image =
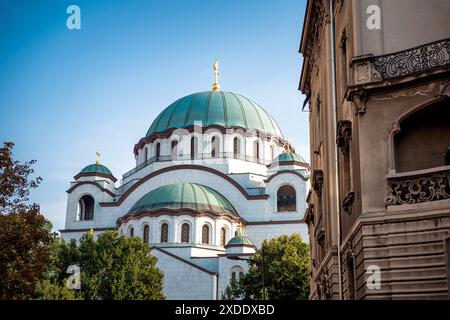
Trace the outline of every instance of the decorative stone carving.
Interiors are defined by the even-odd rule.
[[[420,203],[445,199],[450,199],[450,170],[444,170],[446,171],[437,172],[416,176],[397,178],[388,178],[388,189],[386,197],[386,205],[389,206]]]
[[[357,91],[359,92],[354,93],[352,99],[355,105],[357,115],[363,114],[366,112],[367,106],[366,104],[368,100],[368,96],[367,96],[366,92],[362,91]]]
[[[351,215],[352,211],[352,207],[355,197],[355,193],[353,192],[349,192],[343,201],[342,208],[343,212],[349,215]]]
[[[322,170],[314,170],[312,176],[312,186],[315,191],[318,195],[319,196],[321,196],[323,186],[324,178],[324,174]]]
[[[339,120],[337,124],[336,142],[338,146],[341,150],[343,152],[348,152],[350,146],[350,142],[352,137],[352,130],[351,121],[345,120]]]
[[[365,55],[353,58],[350,65],[353,70],[354,80],[354,85],[358,85],[381,81],[382,79],[381,75],[373,65],[373,59],[374,59],[373,55],[369,54],[370,55]]]
[[[317,242],[322,246],[325,239],[325,232],[326,234],[324,227],[320,227],[317,232],[316,237]]]
[[[309,205],[306,212],[305,222],[307,223],[312,222],[310,223],[314,224],[314,204],[309,204]]]
[[[373,58],[373,64],[381,75],[383,80],[396,78],[398,77],[407,76],[417,72],[423,72],[438,67],[446,66],[450,65],[450,39],[445,39],[409,49]]]

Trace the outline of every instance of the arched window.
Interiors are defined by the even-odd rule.
[[[178,142],[177,140],[173,140],[171,143],[171,151],[172,159],[177,159],[178,157]]]
[[[255,161],[259,160],[260,150],[259,151],[260,146],[259,148],[259,143],[256,139],[253,144],[253,157]]]
[[[408,116],[400,122],[400,131],[395,134],[394,139],[396,173],[407,172],[428,169],[448,165],[447,159],[450,146],[450,99],[445,99],[421,109]]]
[[[181,233],[181,242],[186,243],[190,242],[189,241],[189,236],[190,228],[188,223],[184,223],[182,224]]]
[[[130,237],[134,236],[134,228],[132,227],[130,227],[129,232],[129,236],[132,236]]]
[[[205,244],[209,244],[209,226],[205,224],[204,226],[203,224],[202,231],[202,243]]]
[[[274,154],[276,154],[275,151],[275,147],[272,145],[271,144],[270,151],[270,160],[273,160],[274,159],[276,155]]]
[[[245,274],[241,271],[240,273],[239,271],[239,280],[237,281],[241,281],[243,279],[244,275]]]
[[[155,155],[157,159],[158,160],[160,156],[161,152],[160,153],[161,149],[161,145],[162,144],[158,143],[156,145],[156,150]]]
[[[198,139],[196,137],[192,137],[191,139],[190,152],[191,159],[196,159],[198,154]]]
[[[167,223],[163,223],[161,226],[161,235],[160,242],[163,243],[167,243],[168,241],[168,225]]]
[[[93,197],[89,195],[83,195],[78,202],[77,215],[77,220],[81,221],[82,220],[93,220],[94,216],[94,206],[95,202]]]
[[[215,135],[211,140],[211,157],[214,158],[219,156],[219,141],[217,137]]]
[[[143,231],[143,242],[148,244],[149,242],[149,226],[147,225],[145,225]]]
[[[233,271],[231,274],[231,282],[236,282],[237,278],[236,280],[236,272]]]
[[[234,235],[237,236],[239,236],[239,232],[240,231],[236,230]]]
[[[227,242],[225,241],[227,241],[226,236],[226,228],[224,227],[222,227],[220,233],[220,242],[221,246],[225,246]]]
[[[144,157],[143,162],[145,163],[148,159],[148,149],[146,146],[144,149]]]
[[[236,159],[238,159],[240,154],[240,142],[239,138],[235,137],[233,141],[233,157]]]
[[[230,282],[238,282],[243,279],[244,274],[244,270],[239,266],[235,266],[231,268],[230,273]]]
[[[296,211],[296,194],[295,189],[291,186],[287,185],[283,185],[278,189],[277,196],[277,211],[279,212],[292,211]]]

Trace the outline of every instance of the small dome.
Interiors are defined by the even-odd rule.
[[[100,173],[105,175],[109,175],[113,176],[112,172],[105,166],[100,164],[92,164],[83,168],[80,173]]]
[[[253,242],[247,237],[245,236],[235,236],[227,243],[225,247],[232,246],[254,246]]]
[[[145,137],[149,137],[156,133],[162,133],[169,129],[183,128],[194,125],[194,122],[202,122],[202,126],[218,125],[227,128],[241,128],[260,131],[272,135],[283,138],[282,132],[273,118],[260,105],[241,95],[230,92],[220,91],[207,91],[192,94],[179,99],[163,110],[153,122]]]
[[[74,178],[77,179],[84,176],[96,176],[94,175],[103,176],[109,178],[113,181],[116,182],[117,180],[113,175],[111,171],[105,166],[100,164],[92,164],[83,168]]]
[[[295,162],[306,163],[306,162],[302,157],[295,153],[291,152],[285,152],[281,154],[273,161],[276,162]]]
[[[238,216],[237,212],[232,205],[226,198],[216,191],[206,186],[194,183],[176,183],[173,184],[162,186],[151,191],[139,199],[129,212],[129,214],[135,214],[148,211],[155,211],[159,209],[170,209],[174,210],[183,209],[189,209],[199,211],[208,211],[217,214],[227,213]]]

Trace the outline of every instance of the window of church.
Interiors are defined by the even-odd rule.
[[[198,139],[196,137],[192,137],[191,140],[190,151],[190,155],[191,159],[196,159],[198,155]]]
[[[277,211],[280,212],[292,211],[296,211],[296,194],[295,189],[291,186],[287,185],[283,185],[278,189],[277,196]]]
[[[260,155],[260,151],[259,148],[260,150],[259,142],[255,140],[253,144],[253,156],[254,160],[258,160]]]
[[[209,244],[209,226],[205,224],[204,226],[203,224],[202,231],[202,243],[205,244]]]
[[[134,236],[134,229],[132,226],[129,230],[129,236]]]
[[[236,272],[232,272],[231,275],[231,280],[232,282],[236,282]]]
[[[219,140],[218,138],[214,136],[211,140],[211,157],[214,158],[219,156]]]
[[[144,226],[143,235],[143,242],[148,244],[149,242],[149,226],[147,225]]]
[[[167,243],[168,241],[168,225],[167,223],[163,223],[161,226],[161,241],[159,242],[163,243]]]
[[[93,197],[89,195],[83,195],[78,202],[77,215],[77,219],[78,221],[87,220],[93,220],[94,216],[94,206],[95,202]]]
[[[172,159],[177,159],[178,155],[178,142],[177,140],[173,140],[171,143],[171,147],[172,153],[171,151]]]
[[[240,153],[240,142],[239,138],[235,137],[233,141],[233,155],[236,160],[239,157]]]
[[[162,144],[158,143],[156,145],[156,155],[155,153],[157,160],[160,156],[161,152],[161,145]]]
[[[181,242],[186,243],[190,242],[189,241],[189,234],[190,228],[188,223],[184,223],[182,226],[181,231]]]
[[[220,242],[221,246],[225,246],[226,244],[227,239],[226,238],[226,228],[224,227],[221,228],[220,238]]]

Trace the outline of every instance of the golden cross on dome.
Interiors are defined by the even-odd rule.
[[[243,225],[241,220],[239,223],[239,236],[243,236]]]
[[[220,91],[220,85],[218,84],[219,68],[218,64],[218,60],[216,59],[213,65],[214,73],[214,82],[212,88],[213,91]]]
[[[98,165],[100,162],[100,153],[98,149],[97,148],[96,155],[96,164]]]

